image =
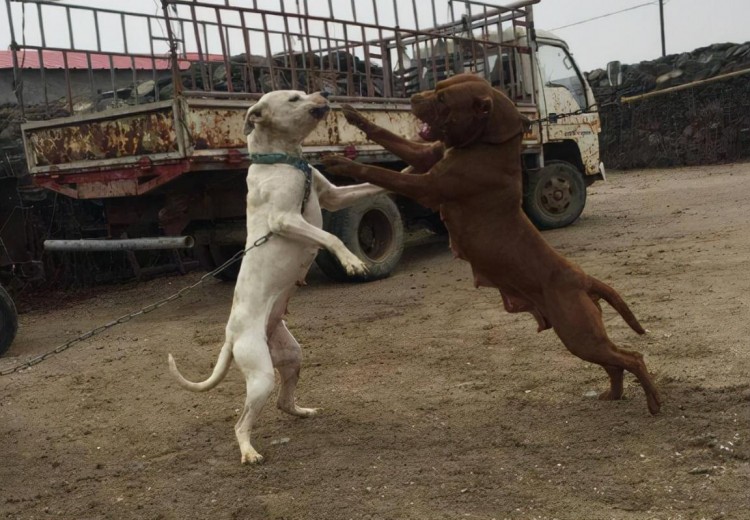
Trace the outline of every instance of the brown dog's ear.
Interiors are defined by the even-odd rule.
[[[437,84],[435,90],[438,90],[450,87],[459,83],[472,82],[479,82],[488,83],[483,77],[473,73],[461,73],[440,81]]]
[[[473,108],[475,115],[481,119],[486,119],[491,114],[493,107],[493,101],[491,96],[482,96],[474,99],[473,104]]]
[[[244,123],[243,134],[246,136],[250,134],[254,129],[255,125],[261,122],[263,118],[263,107],[260,103],[256,103],[256,104],[249,108],[246,114]]]
[[[481,139],[482,142],[490,144],[498,144],[503,143],[518,135],[523,133],[528,127],[528,119],[523,116],[517,109],[513,102],[504,94],[497,89],[493,89],[492,96],[492,109],[487,124],[485,132]]]

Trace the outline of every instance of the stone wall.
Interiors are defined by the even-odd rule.
[[[633,96],[719,76],[733,72],[750,69],[750,42],[743,44],[716,44],[678,55],[670,55],[656,60],[623,66],[623,83],[617,88],[610,87],[605,70],[597,69],[587,75],[601,108],[602,132],[600,136],[601,157],[606,167],[622,169],[722,163],[750,158],[750,74],[696,85],[684,90],[666,93],[628,103],[616,102],[624,96]]]

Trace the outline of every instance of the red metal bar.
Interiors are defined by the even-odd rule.
[[[192,161],[184,160],[175,163],[155,165],[146,170],[137,168],[103,170],[64,174],[40,174],[35,176],[33,180],[36,185],[52,190],[73,198],[82,198],[80,191],[81,186],[87,185],[86,198],[105,198],[111,196],[106,188],[107,184],[114,184],[119,181],[134,180],[131,190],[118,193],[118,196],[132,196],[141,195],[157,188],[192,170]],[[98,193],[92,185],[100,184],[102,188]]]

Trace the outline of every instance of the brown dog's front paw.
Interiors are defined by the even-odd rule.
[[[321,163],[327,173],[334,175],[339,175],[343,176],[356,177],[359,166],[357,163],[345,157],[338,155],[329,155],[321,159]]]
[[[349,104],[342,104],[341,108],[344,115],[347,121],[348,122],[366,133],[367,133],[370,128],[372,124],[362,113],[358,111]]]

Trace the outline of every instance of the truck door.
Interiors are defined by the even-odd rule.
[[[543,93],[549,113],[566,113],[587,107],[586,91],[582,80],[568,52],[562,47],[548,44],[540,43],[537,52],[537,57],[543,88]]]
[[[564,46],[538,42],[537,59],[541,89],[540,107],[543,117],[555,114],[565,114],[588,108],[594,104],[582,76],[573,59]],[[598,115],[590,112],[551,121],[545,125],[546,142],[574,141],[577,146],[584,169],[583,174],[597,173],[599,166],[598,142],[599,122]]]

